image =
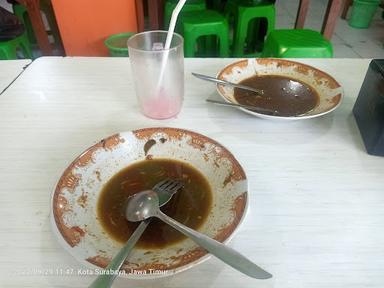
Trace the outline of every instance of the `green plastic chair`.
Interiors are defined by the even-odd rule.
[[[30,46],[30,45],[26,32],[23,33],[23,34],[10,40],[2,41],[0,41],[0,59],[3,60],[11,60],[18,59],[17,54],[17,50],[20,49],[23,53],[24,57],[27,58],[31,59],[32,57],[32,52]]]
[[[280,30],[275,30],[269,33],[265,42],[264,49],[262,53],[262,57],[291,58],[329,58],[333,57],[333,48],[331,42],[326,39],[317,31],[306,29],[278,29]]]
[[[206,10],[206,4],[205,0],[187,0],[187,1],[184,5],[181,11],[181,13],[186,12],[199,11]],[[172,16],[172,13],[178,2],[177,0],[168,0],[165,2],[164,13],[164,30],[166,30],[169,28],[169,24]],[[176,31],[179,32],[181,28],[177,28]],[[178,17],[178,23],[179,21],[180,17],[179,19]]]
[[[200,11],[184,12],[181,16],[180,23],[182,23],[182,32],[184,39],[184,53],[185,57],[193,57],[197,56],[210,57],[216,56],[223,57],[229,57],[229,29],[227,19],[217,11],[209,10],[204,11]]]
[[[264,19],[266,23],[266,35],[275,28],[275,5],[265,3],[260,0],[229,0],[224,11],[230,23],[233,18],[234,26],[234,33],[232,41],[232,54],[236,57],[249,57],[258,56],[260,52],[256,51],[255,47],[259,36],[258,36],[260,21]],[[262,48],[258,49],[261,51]]]

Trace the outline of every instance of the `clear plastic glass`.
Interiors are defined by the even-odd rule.
[[[171,43],[170,49],[166,50],[162,49],[166,39],[167,31],[149,31],[134,35],[127,41],[131,66],[137,98],[143,114],[148,117],[156,119],[166,119],[176,116],[181,110],[184,94],[184,65],[183,38],[179,35],[174,33]]]

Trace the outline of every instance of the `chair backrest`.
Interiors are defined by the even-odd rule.
[[[335,27],[343,6],[344,0],[335,0],[331,1],[328,1],[328,5],[325,13],[322,26],[321,33],[326,39],[330,40],[333,34]],[[300,29],[304,28],[304,25],[309,6],[310,0],[300,0],[298,11],[295,24],[295,29]]]

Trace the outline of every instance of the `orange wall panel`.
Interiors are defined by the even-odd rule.
[[[137,22],[135,0],[115,0],[111,1],[107,0],[52,0],[52,3],[62,39],[65,51],[68,56],[109,56],[108,51],[103,42],[109,35],[126,32],[137,32]]]

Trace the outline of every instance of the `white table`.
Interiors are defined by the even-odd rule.
[[[1,60],[0,63],[0,93],[20,74],[32,61],[28,59],[24,60]]]
[[[260,281],[246,277],[213,258],[197,267],[172,277],[147,282],[119,279],[114,287],[217,287],[336,288],[384,287],[384,158],[371,156],[366,153],[351,111],[370,60],[358,59],[341,59],[301,60],[333,75],[345,88],[345,98],[341,106],[332,114],[316,119],[299,122],[278,122],[258,119],[232,108],[214,106],[204,101],[216,93],[213,84],[193,78],[190,71],[213,75],[222,67],[236,59],[185,59],[186,94],[182,113],[175,119],[160,121],[150,120],[140,114],[136,102],[128,59],[108,58],[42,58],[35,60],[0,98],[0,249],[0,287],[86,287],[93,277],[76,275],[76,270],[83,268],[59,246],[51,232],[49,222],[50,195],[64,168],[83,150],[97,141],[116,132],[151,126],[170,126],[194,130],[217,140],[229,148],[244,166],[250,183],[250,210],[242,227],[232,242],[232,246],[248,256],[275,276],[272,280]],[[65,276],[61,275],[45,276],[41,274],[57,268],[62,269],[73,268],[75,273]]]

